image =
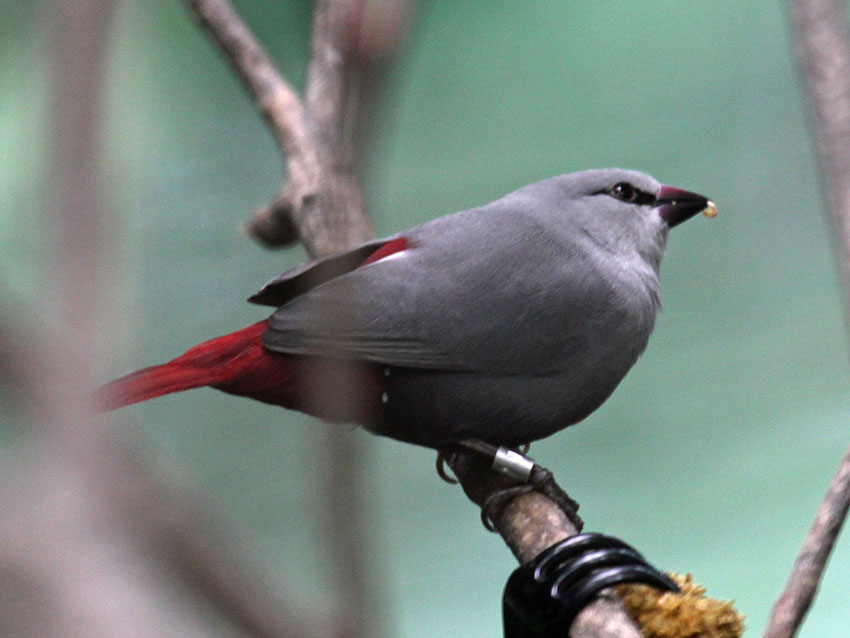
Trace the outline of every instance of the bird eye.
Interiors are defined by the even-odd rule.
[[[609,192],[611,196],[622,201],[630,203],[634,202],[638,199],[640,192],[631,185],[625,182],[621,182],[614,185]]]

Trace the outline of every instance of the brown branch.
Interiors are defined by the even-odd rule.
[[[94,473],[94,480],[109,501],[118,505],[116,515],[130,522],[131,532],[143,548],[186,580],[193,589],[214,605],[218,613],[252,638],[312,638],[338,635],[330,631],[330,623],[314,615],[310,617],[298,611],[279,578],[268,578],[247,547],[239,542],[240,531],[216,513],[216,507],[185,481],[177,485],[157,477],[173,475],[169,468],[158,467],[126,437],[112,436],[101,442],[102,451]]]
[[[279,140],[286,142],[296,135],[303,144],[280,144],[287,157],[288,179],[274,204],[258,212],[246,227],[250,235],[270,248],[284,245],[297,235],[311,256],[320,256],[345,249],[373,237],[355,172],[352,127],[357,119],[352,107],[358,84],[346,42],[362,0],[317,0],[314,9],[310,60],[308,64],[304,105],[273,67],[271,61],[226,0],[190,0],[189,7],[198,14],[204,27],[225,52]],[[361,499],[363,481],[360,470],[364,456],[359,440],[336,431],[323,430],[324,464],[320,483],[329,533],[326,540],[334,571],[333,580],[344,618],[344,629],[351,635],[373,635],[378,616],[374,585],[369,583],[366,557],[363,548],[366,525]],[[297,117],[270,117],[264,109],[264,95],[284,95]],[[301,189],[292,168],[304,166],[308,169],[309,189]],[[346,394],[339,384],[330,388],[319,378],[320,392]]]
[[[4,403],[21,415],[26,414],[35,417],[35,412],[46,403],[44,384],[40,382],[41,366],[34,355],[30,344],[34,341],[34,336],[23,326],[35,324],[34,318],[21,308],[16,308],[8,289],[0,293],[5,302],[5,306],[0,312],[0,390]],[[19,319],[26,316],[25,320]]]
[[[838,266],[846,323],[850,330],[850,40],[845,3],[835,0],[789,0],[788,9],[794,38],[797,44],[797,57],[809,105],[809,118],[820,170],[822,193],[827,206],[832,233],[832,240]],[[812,527],[803,544],[784,592],[774,607],[764,635],[768,638],[789,638],[795,635],[812,603],[824,569],[850,506],[850,450],[848,450],[819,509]]]
[[[358,15],[356,9],[364,0],[315,0],[310,62],[308,66],[305,90],[305,103],[317,142],[324,181],[316,199],[293,213],[293,217],[301,232],[302,241],[311,255],[322,255],[349,248],[373,236],[363,201],[362,191],[354,169],[355,155],[353,130],[356,124],[356,112],[352,109],[360,82],[352,60],[351,33],[357,26],[351,23]]]
[[[344,38],[355,1],[332,2],[324,0],[316,1],[310,60],[305,91],[306,107],[294,90],[277,70],[260,44],[227,0],[186,0],[188,6],[224,53],[265,119],[285,156],[287,177],[274,202],[256,213],[246,226],[247,233],[268,247],[283,247],[300,237],[312,256],[327,254],[364,240],[372,235],[359,190],[351,167],[352,153],[344,153],[348,94],[351,87],[348,56]]]
[[[293,223],[292,217],[314,198],[320,189],[322,171],[315,142],[304,106],[299,96],[274,65],[261,45],[227,0],[186,0],[189,7],[213,40],[221,49],[231,64],[236,74],[246,87],[276,139],[285,159],[288,178],[274,203],[258,212],[247,228],[254,237],[271,246],[284,246],[298,239],[298,229]]]
[[[285,602],[242,558],[231,535],[222,533],[199,498],[168,483],[113,420],[92,416],[81,400],[101,377],[112,317],[108,311],[109,278],[114,269],[105,264],[110,233],[104,190],[102,139],[106,73],[114,5],[113,0],[55,0],[49,5],[50,133],[45,230],[51,259],[44,277],[45,294],[60,320],[39,328],[38,337],[25,340],[30,349],[25,362],[13,351],[11,363],[38,380],[30,418],[35,427],[15,466],[0,465],[3,482],[15,488],[0,490],[0,508],[11,514],[0,519],[0,578],[6,593],[10,573],[48,603],[34,598],[27,608],[14,606],[15,596],[3,596],[2,625],[2,635],[113,635],[128,631],[164,635],[232,635],[237,627],[243,635],[274,637],[320,635],[303,630]],[[180,595],[178,600],[165,600],[163,582]],[[45,623],[56,626],[43,631]]]
[[[356,121],[350,96],[356,92],[358,79],[352,68],[350,49],[346,44],[346,29],[360,0],[317,0],[314,5],[313,24],[305,89],[305,103],[317,142],[324,186],[313,201],[292,214],[306,248],[311,255],[322,255],[346,249],[373,236],[364,205],[361,187],[354,170],[355,154],[349,129]],[[330,556],[336,593],[345,614],[350,636],[371,636],[378,634],[378,588],[369,580],[366,508],[363,502],[364,482],[362,460],[366,455],[361,439],[325,427],[321,435],[325,461],[320,484],[326,524],[325,542]],[[327,397],[358,391],[350,379],[338,384],[317,378],[317,391]],[[255,232],[263,226],[251,225]]]
[[[578,533],[577,528],[567,517],[559,506],[542,493],[535,491],[515,497],[497,513],[493,522],[496,530],[503,538],[520,563],[524,564],[558,541]],[[605,589],[579,613],[569,631],[569,638],[641,638],[642,634],[623,608],[619,598],[612,590]],[[486,502],[488,496],[514,484],[510,479],[492,472],[487,461],[477,455],[458,453],[447,460],[470,500],[480,506]]]
[[[789,11],[797,46],[798,63],[805,85],[809,106],[809,118],[820,170],[822,193],[828,210],[834,248],[837,261],[848,329],[850,329],[850,39],[845,2],[838,0],[789,0]]]
[[[833,547],[845,520],[850,506],[850,448],[848,448],[831,483],[828,491],[818,510],[813,524],[801,548],[785,590],[775,605],[764,634],[765,638],[790,638],[795,635],[814,599],[818,585]]]

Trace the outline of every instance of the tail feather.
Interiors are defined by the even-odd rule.
[[[262,346],[261,337],[269,325],[265,320],[233,333],[198,344],[182,355],[164,364],[142,369],[105,384],[96,393],[97,408],[105,412],[167,394],[204,386],[209,386],[224,392],[304,412],[330,421],[349,422],[368,422],[380,405],[385,390],[383,377],[374,364],[312,359],[269,351]],[[349,387],[352,391],[339,391]]]
[[[141,369],[105,384],[97,392],[98,407],[105,412],[167,394],[205,386],[226,386],[244,373],[246,364],[265,357],[275,358],[261,347],[260,338],[269,323],[265,320],[233,333],[198,344],[182,355],[164,364]]]

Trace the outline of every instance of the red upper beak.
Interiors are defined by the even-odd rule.
[[[664,185],[657,196],[656,203],[661,218],[671,227],[680,223],[703,211],[710,210],[716,210],[713,203],[706,197],[687,191]]]

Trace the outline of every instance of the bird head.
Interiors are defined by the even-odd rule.
[[[618,169],[597,169],[568,174],[555,178],[562,197],[566,198],[565,209],[570,211],[570,221],[592,242],[615,255],[626,257],[637,254],[656,271],[660,262],[669,229],[701,212],[710,217],[716,216],[716,206],[712,201],[701,195],[661,184],[652,177],[642,172]]]

